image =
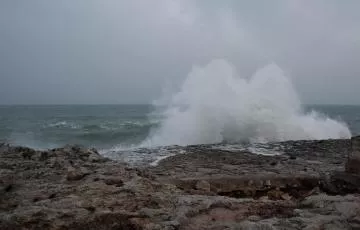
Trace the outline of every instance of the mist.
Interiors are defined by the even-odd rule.
[[[360,16],[357,11],[360,7],[360,2],[355,0],[342,1],[328,0],[304,1],[297,0],[253,1],[231,1],[161,0],[147,1],[143,0],[123,1],[68,0],[58,1],[35,0],[31,1],[19,0],[0,1],[0,104],[115,104],[150,103],[161,96],[165,86],[176,89],[184,80],[194,65],[205,65],[215,59],[224,59],[232,63],[241,75],[250,77],[260,68],[270,63],[276,63],[291,80],[303,103],[312,104],[359,104],[360,66]]]

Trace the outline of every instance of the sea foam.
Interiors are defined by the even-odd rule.
[[[218,60],[212,61],[204,67],[194,67],[178,92],[173,94],[166,104],[162,114],[163,119],[159,125],[141,145],[146,146],[184,145],[199,144],[207,144],[223,142],[264,142],[294,140],[342,138],[351,138],[351,133],[345,123],[321,115],[314,111],[306,114],[302,108],[301,102],[290,80],[276,64],[270,64],[259,69],[248,79],[239,76],[232,65],[225,60]]]

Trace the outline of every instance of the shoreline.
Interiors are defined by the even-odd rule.
[[[142,167],[131,167],[124,163],[111,160],[100,155],[97,150],[71,146],[43,151],[39,151],[24,147],[16,147],[5,144],[0,144],[0,229],[90,229],[223,229],[296,229],[306,226],[310,229],[352,229],[360,227],[360,177],[353,169],[347,158],[354,156],[354,144],[360,137],[353,137],[353,139],[309,141],[294,141],[284,142],[284,154],[273,156],[259,155],[240,150],[230,151],[207,147],[203,145],[184,147],[185,153],[168,157],[159,161],[157,165]]]

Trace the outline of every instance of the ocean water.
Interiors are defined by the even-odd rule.
[[[289,78],[276,64],[271,63],[259,69],[250,78],[240,75],[231,63],[221,59],[212,61],[204,66],[194,66],[178,90],[174,92],[164,90],[165,94],[151,105],[64,105],[42,106],[0,106],[0,141],[41,149],[60,147],[70,143],[99,149],[104,155],[131,163],[142,161],[150,163],[168,156],[187,151],[183,146],[222,143],[221,147],[228,149],[245,149],[260,154],[279,154],[267,148],[265,144],[290,140],[311,140],[349,138],[353,135],[360,135],[360,106],[334,105],[303,105]]]
[[[157,124],[156,121],[151,120],[148,115],[151,110],[151,105],[61,105],[30,106],[0,106],[0,140],[12,143],[41,149],[59,147],[68,144],[76,144],[88,147],[95,147],[100,149],[109,148],[120,144],[127,145],[137,144],[147,137],[149,130]]]
[[[159,126],[161,122],[161,115],[157,117],[151,113],[156,109],[151,105],[64,105],[42,106],[32,106],[0,106],[0,140],[15,144],[20,145],[43,149],[58,147],[68,144],[77,144],[89,147],[95,147],[99,149],[110,149],[117,146],[128,147],[132,147],[140,145],[150,134],[152,130],[156,130]],[[351,131],[352,135],[360,135],[360,106],[336,105],[312,105],[305,107],[307,111],[315,110],[334,119],[340,120],[346,123]]]

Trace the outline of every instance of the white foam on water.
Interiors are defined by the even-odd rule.
[[[158,156],[154,159],[157,159],[149,164],[149,165],[154,167],[158,166],[161,161],[167,158],[180,154],[184,154],[186,152],[183,150],[179,150],[179,151],[175,153],[175,152],[170,153],[162,156]]]
[[[268,156],[274,156],[284,154],[280,151],[278,151],[271,149],[264,148],[258,147],[250,147],[249,146],[248,151],[254,154]]]
[[[218,145],[211,147],[222,150],[238,152],[245,151],[263,155],[277,155],[282,154],[282,150],[257,143],[279,142],[290,140],[305,140],[351,138],[351,134],[346,124],[340,121],[329,118],[315,111],[304,112],[301,102],[290,80],[276,64],[270,64],[257,70],[251,78],[246,79],[236,73],[235,68],[225,60],[214,60],[204,67],[194,67],[178,92],[172,94],[169,100],[164,100],[167,104],[158,104],[159,108],[155,112],[161,119],[156,128],[152,130],[148,138],[139,145],[129,146],[117,146],[104,152],[106,156],[124,161],[130,164],[149,164],[154,167],[162,160],[180,153],[183,146],[190,145],[222,143],[249,143],[245,145]]]
[[[103,156],[108,157],[112,159],[124,162],[132,166],[143,166],[145,165],[156,166],[163,160],[169,157],[177,155],[187,153],[182,147],[178,146],[168,146],[148,148],[143,148],[134,146],[130,147],[118,146],[111,149],[106,149],[99,151]]]
[[[276,64],[270,64],[257,70],[251,78],[245,79],[238,75],[231,64],[224,60],[214,60],[204,67],[194,67],[184,82],[179,92],[173,94],[166,105],[160,105],[166,107],[162,115],[164,118],[161,122],[159,127],[152,131],[150,136],[140,146],[152,146],[185,145],[218,143],[224,141],[236,142],[240,141],[265,143],[278,141],[295,140],[342,138],[351,138],[351,133],[345,123],[322,116],[315,112],[305,113],[302,108],[299,98],[290,80]]]
[[[45,125],[45,127],[56,128],[66,128],[77,129],[81,127],[77,124],[71,122],[65,121],[59,121],[55,122]]]

